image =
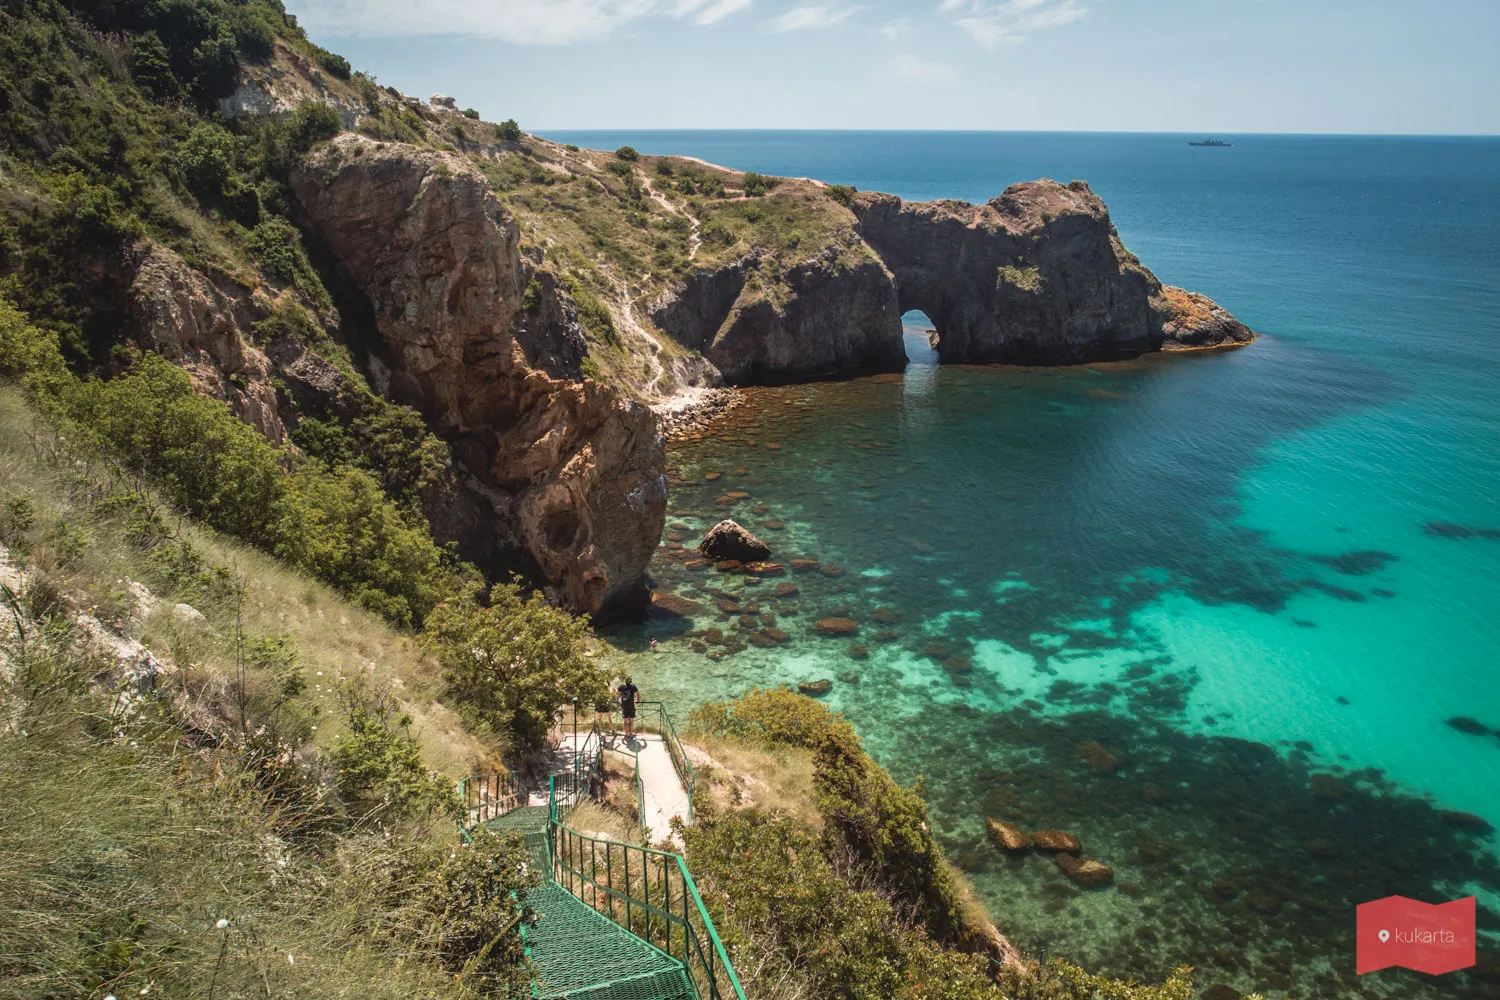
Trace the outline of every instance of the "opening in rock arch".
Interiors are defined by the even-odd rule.
[[[940,362],[936,348],[938,335],[935,326],[926,314],[917,309],[904,313],[902,320],[904,345],[909,365],[924,365],[935,366]]]

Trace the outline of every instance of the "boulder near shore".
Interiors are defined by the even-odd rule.
[[[731,519],[721,521],[706,534],[698,548],[703,555],[716,561],[733,560],[747,564],[764,562],[771,554],[770,547],[748,530]]]

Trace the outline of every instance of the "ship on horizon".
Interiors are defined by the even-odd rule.
[[[1190,146],[1199,147],[1231,147],[1232,143],[1210,138],[1202,141],[1189,143]]]

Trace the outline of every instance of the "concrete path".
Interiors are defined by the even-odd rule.
[[[662,737],[656,734],[641,734],[634,737],[639,755],[640,774],[644,791],[644,824],[648,838],[653,844],[666,841],[681,849],[680,840],[670,827],[672,818],[680,818],[685,824],[689,817],[689,799],[686,789],[682,785]]]
[[[680,848],[680,842],[671,831],[671,819],[679,816],[685,823],[689,816],[689,797],[679,778],[662,735],[652,733],[637,733],[628,744],[622,732],[604,735],[604,749],[623,755],[638,757],[644,802],[644,828],[650,843],[669,842]],[[558,772],[570,769],[578,747],[587,739],[588,733],[579,732],[576,743],[572,731],[564,731],[553,758],[552,770]],[[540,790],[533,792],[531,804],[547,805],[547,791],[544,785]]]

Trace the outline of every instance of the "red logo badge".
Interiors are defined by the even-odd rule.
[[[1357,909],[1357,974],[1363,974],[1393,966],[1398,966],[1433,975],[1448,973],[1475,965],[1476,901],[1472,896],[1442,904],[1429,904],[1401,896],[1393,896],[1359,905]]]

